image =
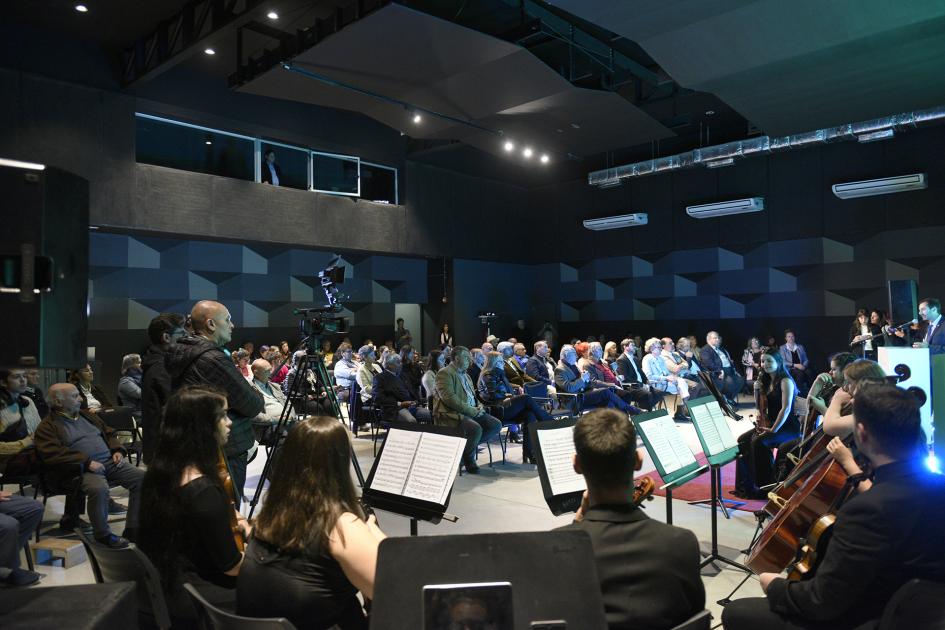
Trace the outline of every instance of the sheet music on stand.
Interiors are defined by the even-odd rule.
[[[393,423],[371,470],[362,495],[363,500],[372,507],[414,518],[435,523],[441,519],[448,505],[451,492],[466,443],[461,429],[408,423]]]
[[[538,423],[530,423],[532,449],[535,455],[541,484],[545,500],[554,515],[576,511],[580,506],[586,484],[584,477],[573,470],[573,457],[575,453],[573,430],[577,419],[570,418]]]
[[[686,405],[689,410],[692,421],[705,455],[711,465],[722,465],[734,459],[738,452],[738,443],[729,426],[724,413],[715,398],[711,396],[687,401]]]
[[[669,416],[666,409],[636,415],[632,419],[635,427],[642,440],[647,451],[664,483],[663,488],[676,487],[685,483],[702,473],[706,467],[699,465],[693,452],[685,442],[673,419]]]

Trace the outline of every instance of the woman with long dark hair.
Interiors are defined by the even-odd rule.
[[[210,602],[231,607],[235,599],[235,580],[244,559],[234,537],[233,522],[245,537],[250,534],[250,525],[236,511],[224,488],[224,479],[220,471],[221,447],[226,441],[231,423],[227,416],[227,401],[222,394],[200,387],[180,389],[168,399],[154,455],[144,479],[141,492],[141,522],[137,543],[158,569],[175,626],[188,627],[195,624],[196,614],[182,586],[186,582],[193,583]]]
[[[453,336],[449,329],[449,325],[446,323],[442,323],[439,335],[439,349],[441,350],[447,347],[451,347],[454,345],[454,341]]]
[[[414,396],[413,400],[420,400],[420,391],[423,372],[417,360],[417,354],[411,345],[407,344],[402,346],[399,352],[402,365],[402,369],[401,378],[410,392]]]
[[[762,499],[768,495],[758,488],[775,482],[772,450],[786,442],[797,439],[800,434],[800,425],[794,409],[794,400],[797,393],[797,386],[789,373],[779,352],[769,349],[761,355],[761,373],[755,383],[755,395],[760,414],[757,427],[742,434],[738,439],[740,457],[737,462],[735,495],[743,498]]]
[[[359,590],[367,600],[372,598],[378,545],[384,538],[373,517],[365,519],[351,477],[350,436],[346,428],[334,418],[320,416],[303,420],[289,434],[275,463],[268,494],[256,522],[254,537],[247,549],[245,562],[238,581],[238,613],[258,617],[286,617],[298,628],[322,629],[337,626],[344,630],[367,628],[367,621],[357,596]]]
[[[871,323],[871,314],[865,309],[862,308],[857,311],[857,315],[851,325],[850,335],[851,339],[851,347],[853,352],[863,358],[875,360],[876,356],[876,347],[881,336],[881,325]]]

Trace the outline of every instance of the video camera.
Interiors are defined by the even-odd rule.
[[[343,310],[342,298],[347,297],[341,294],[337,285],[343,284],[345,268],[339,265],[340,256],[334,259],[326,268],[317,274],[320,285],[327,299],[327,305],[319,307],[295,309],[293,313],[301,317],[299,326],[302,334],[309,339],[310,348],[323,334],[342,334],[347,332],[348,318],[333,315]]]

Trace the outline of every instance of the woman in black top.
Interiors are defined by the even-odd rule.
[[[421,381],[423,373],[419,364],[416,359],[416,352],[409,344],[403,346],[399,351],[402,365],[402,369],[401,378],[414,398],[412,400],[420,400],[420,395]]]
[[[302,421],[290,432],[275,464],[269,491],[256,522],[256,526],[237,585],[239,614],[256,617],[286,617],[298,628],[366,629],[369,625],[356,595],[359,590],[367,600],[372,598],[378,545],[384,537],[373,516],[365,520],[351,479],[350,438],[347,429],[334,418],[321,416]]]
[[[793,407],[797,388],[785,366],[779,352],[770,350],[761,355],[761,373],[754,386],[757,404],[764,414],[758,427],[742,434],[738,439],[740,457],[737,461],[735,494],[744,498],[765,499],[768,494],[758,489],[775,482],[774,465],[772,450],[784,443],[797,439],[800,433],[800,425]]]
[[[160,572],[174,627],[196,627],[196,613],[182,586],[185,582],[193,583],[210,602],[232,610],[235,598],[235,581],[243,559],[235,541],[231,523],[234,518],[243,534],[248,536],[250,528],[246,520],[235,511],[231,500],[225,493],[219,469],[221,447],[226,441],[231,423],[227,416],[226,397],[207,389],[193,387],[177,391],[168,399],[154,455],[144,479],[141,494],[141,523],[137,543]]]

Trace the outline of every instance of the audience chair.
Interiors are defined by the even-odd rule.
[[[40,490],[39,485],[39,479],[38,474],[10,475],[0,473],[0,490],[3,490],[6,485],[17,485],[20,496],[25,496],[24,487],[29,486],[33,488],[33,498],[36,499]]]
[[[81,489],[81,469],[80,465],[51,467],[41,461],[37,478],[38,482],[34,494],[34,499],[37,498],[37,493],[42,495],[42,502],[45,508],[49,497],[61,495],[74,498],[76,503],[81,505],[84,499]],[[40,540],[42,523],[37,527],[35,539],[38,544]]]
[[[376,423],[378,415],[380,411],[373,402],[373,398],[366,406],[362,401],[360,396],[361,388],[355,380],[349,394],[348,408],[349,412],[349,422],[352,433],[356,434],[359,426],[363,424],[371,424],[372,430]]]
[[[197,590],[191,583],[185,583],[184,588],[194,603],[198,616],[198,623],[201,630],[294,630],[295,626],[285,618],[255,618],[239,616],[222,610],[209,603]]]
[[[708,610],[703,610],[684,622],[672,628],[671,630],[710,630],[712,615]]]
[[[115,408],[102,409],[97,413],[98,417],[108,426],[117,432],[130,434],[131,442],[123,445],[129,453],[135,455],[136,460],[134,465],[140,465],[142,450],[140,431],[134,418],[132,407],[113,407]]]
[[[124,582],[136,582],[137,588],[139,615],[163,630],[171,627],[171,620],[165,600],[159,575],[156,569],[146,555],[132,543],[125,549],[113,549],[94,541],[79,529],[74,530],[85,548],[97,583]]]
[[[916,630],[945,630],[945,583],[919,579],[912,579],[900,587],[886,605],[876,630],[899,630],[905,628]]]

